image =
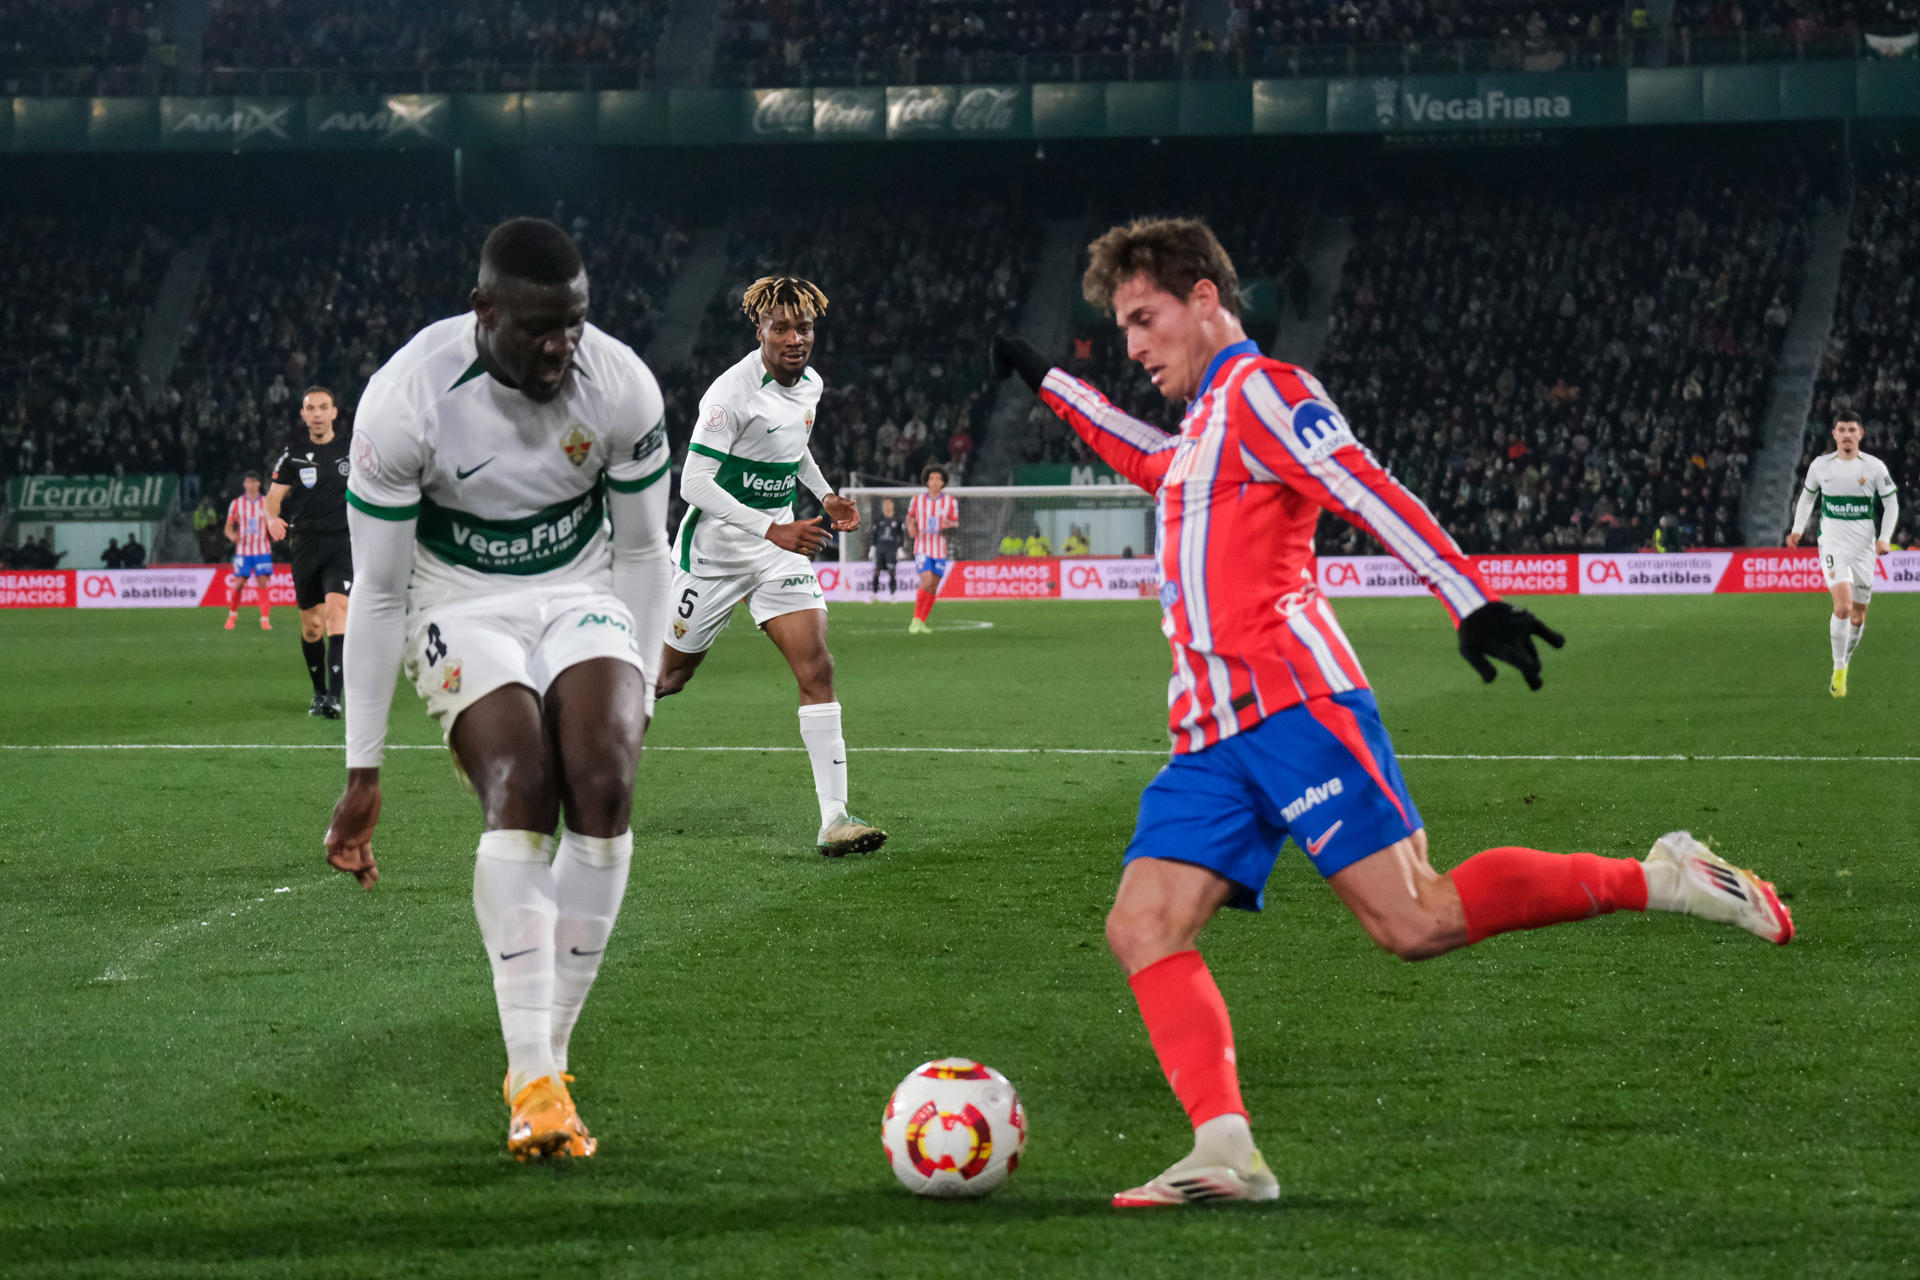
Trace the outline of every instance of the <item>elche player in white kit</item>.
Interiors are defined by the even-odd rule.
[[[1858,419],[1842,416],[1831,429],[1836,451],[1819,456],[1811,463],[1795,507],[1794,522],[1785,542],[1798,547],[1817,502],[1821,515],[1817,542],[1822,573],[1833,597],[1829,629],[1833,668],[1828,689],[1834,698],[1846,697],[1849,661],[1860,642],[1871,596],[1877,556],[1889,552],[1898,517],[1897,491],[1885,464],[1859,449],[1864,431]]]
[[[670,564],[665,533],[669,459],[657,381],[629,347],[586,322],[589,284],[577,245],[554,223],[521,217],[501,224],[486,238],[472,312],[427,326],[374,376],[360,405],[347,495],[356,579],[349,605],[344,669],[348,780],[326,835],[327,861],[371,888],[379,876],[369,842],[382,805],[379,772],[395,675],[403,665],[481,802],[486,830],[478,842],[472,900],[491,967],[508,1060],[509,1150],[519,1159],[593,1155],[595,1147],[568,1090],[568,1043],[623,899],[632,852],[630,813],[656,651],[650,639],[665,627]]]
[[[848,812],[847,754],[835,691],[824,596],[808,558],[830,540],[828,529],[851,531],[860,525],[857,504],[835,494],[809,451],[809,441],[823,388],[819,374],[809,366],[817,319],[829,304],[819,286],[797,277],[757,279],[743,294],[742,309],[754,324],[759,345],[716,379],[702,398],[681,478],[681,493],[689,506],[679,529],[671,594],[673,616],[666,630],[657,694],[663,698],[684,689],[740,601],[787,661],[798,684],[800,734],[810,760],[821,817],[815,847],[826,857],[873,851],[888,835]],[[827,516],[796,522],[792,501],[802,484],[819,499]]]

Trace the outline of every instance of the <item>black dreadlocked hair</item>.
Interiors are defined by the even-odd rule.
[[[742,311],[757,324],[770,310],[781,307],[790,308],[802,317],[813,318],[823,314],[828,306],[828,298],[818,286],[804,279],[788,276],[767,276],[757,280],[745,290],[742,300]]]

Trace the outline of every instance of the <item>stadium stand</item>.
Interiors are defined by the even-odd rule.
[[[1181,0],[1121,0],[1106,6],[1087,5],[1081,0],[1023,0],[1014,4],[967,0],[954,3],[902,3],[894,0],[735,0],[727,12],[715,80],[756,84],[914,83],[938,83],[952,78],[962,60],[981,72],[970,78],[1073,79],[1093,77],[1075,73],[1074,56],[1091,58],[1081,70],[1107,74],[1128,55],[1152,57],[1144,66],[1157,76],[1176,72],[1183,8]]]
[[[225,0],[215,9],[203,39],[205,63],[213,67],[348,69],[366,72],[411,71],[415,82],[422,67],[440,71],[434,89],[480,87],[472,73],[497,68],[517,69],[543,65],[617,65],[633,69],[636,82],[650,80],[653,52],[666,27],[668,5],[661,0],[614,0],[576,6],[528,4],[515,0],[423,0],[412,4],[335,3],[330,0]],[[531,75],[512,71],[487,81],[487,88],[533,88]],[[544,80],[541,87],[561,87]]]
[[[0,429],[0,475],[179,470],[184,462],[160,397],[150,397],[140,383],[136,363],[143,322],[171,248],[170,231],[129,217],[13,217],[0,226],[0,273],[9,283],[0,293]]]
[[[1841,413],[1857,414],[1865,430],[1864,449],[1881,457],[1901,485],[1920,475],[1920,352],[1913,335],[1920,330],[1920,239],[1920,170],[1898,165],[1862,183],[1855,193],[1849,238],[1831,335],[1816,385],[1805,447],[1795,475],[1801,477],[1814,457],[1833,448],[1829,430]],[[1920,515],[1903,515],[1894,541],[1909,546],[1920,527]]]
[[[169,6],[147,0],[0,0],[0,89],[8,93],[47,91],[68,93],[116,91],[122,82],[113,74],[116,70],[146,66],[158,69],[172,66],[178,55],[167,34]],[[60,68],[68,72],[53,83],[34,81],[21,73],[42,68]]]
[[[1737,544],[1740,500],[1784,325],[1767,317],[1796,300],[1808,246],[1809,183],[1785,171],[1766,180],[1733,180],[1706,174],[1636,184],[1519,192],[1461,189],[1376,202],[1360,211],[1320,375],[1364,441],[1475,552],[1710,546]],[[1363,535],[1328,519],[1320,532],[1324,552],[1351,551]]]

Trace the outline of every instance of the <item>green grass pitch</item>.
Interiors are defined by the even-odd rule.
[[[686,693],[664,705],[641,769],[633,883],[574,1047],[577,1093],[603,1154],[573,1167],[521,1168],[504,1154],[503,1055],[469,895],[478,812],[437,749],[390,756],[376,892],[325,871],[318,840],[342,777],[339,756],[323,750],[0,751],[0,966],[8,1088],[0,1117],[0,1273],[10,1277],[306,1276],[1885,1277],[1920,1275],[1920,819],[1911,646],[1920,600],[1877,602],[1846,702],[1827,697],[1824,601],[1802,597],[1539,601],[1570,639],[1533,696],[1511,673],[1484,689],[1460,659],[1433,601],[1344,602],[1340,612],[1374,681],[1442,868],[1498,843],[1640,855],[1661,831],[1687,826],[1780,884],[1802,932],[1789,949],[1688,919],[1629,915],[1510,937],[1416,966],[1378,952],[1295,852],[1282,857],[1264,915],[1223,917],[1202,943],[1234,1012],[1247,1103],[1284,1193],[1278,1205],[1120,1215],[1105,1200],[1185,1152],[1186,1129],[1100,933],[1139,791],[1158,765],[1167,659],[1150,604],[941,605],[934,637],[908,638],[902,608],[848,605],[832,615],[857,811],[894,833],[881,854],[831,863],[811,851],[815,814],[790,679],[772,648],[737,621]],[[274,633],[222,633],[219,612],[23,613],[0,617],[0,744],[337,744],[340,726],[309,719],[291,610]],[[1031,1110],[1032,1144],[1010,1186],[981,1203],[920,1202],[896,1187],[879,1151],[880,1109],[908,1068],[946,1053],[979,1057],[1009,1074]],[[394,740],[429,746],[438,732],[403,688]],[[930,747],[1095,749],[1097,754],[936,754]]]

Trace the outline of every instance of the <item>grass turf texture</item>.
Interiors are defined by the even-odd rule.
[[[318,841],[342,774],[330,751],[0,752],[0,955],[11,1101],[0,1115],[0,1270],[11,1276],[507,1275],[1300,1276],[1894,1276],[1920,1269],[1916,888],[1912,764],[1407,760],[1440,867],[1497,843],[1639,855],[1665,829],[1687,826],[1780,883],[1803,931],[1789,949],[1692,920],[1632,915],[1516,936],[1417,966],[1378,953],[1293,850],[1281,858],[1263,918],[1228,913],[1203,942],[1231,1006],[1255,1130],[1284,1187],[1279,1205],[1120,1215],[1105,1200],[1184,1153],[1188,1136],[1100,930],[1151,755],[939,755],[866,752],[883,745],[1159,749],[1166,657],[1150,605],[940,606],[937,625],[990,620],[992,628],[907,638],[904,608],[849,606],[833,613],[856,810],[894,833],[881,854],[833,863],[812,852],[815,812],[804,754],[656,751],[642,764],[633,885],[575,1044],[576,1092],[604,1154],[572,1167],[520,1168],[504,1154],[503,1055],[469,894],[478,812],[435,750],[393,754],[376,848],[386,877],[371,895],[323,869]],[[1903,649],[1920,601],[1879,601],[1845,702],[1827,697],[1823,600],[1805,597],[1545,601],[1540,610],[1571,637],[1536,696],[1510,673],[1483,690],[1429,600],[1341,605],[1402,753],[1904,755],[1917,704]],[[217,611],[6,615],[0,743],[338,742],[339,724],[313,720],[293,631],[221,633]],[[977,1056],[1010,1074],[1031,1110],[1033,1143],[1012,1184],[983,1203],[919,1202],[894,1185],[877,1142],[882,1103],[910,1066],[945,1053]],[[736,624],[685,694],[663,705],[652,746],[798,746],[791,682],[772,647]],[[394,740],[433,744],[438,734],[403,687]]]

